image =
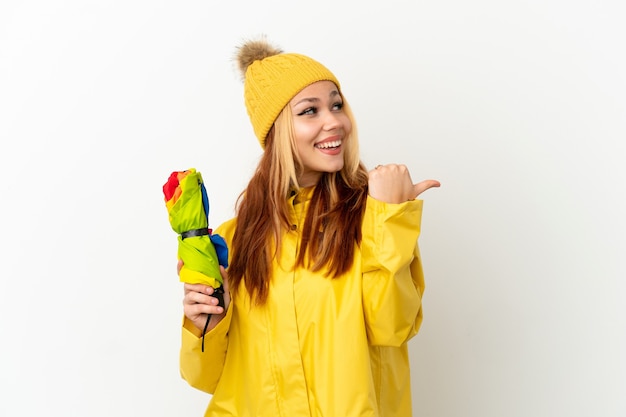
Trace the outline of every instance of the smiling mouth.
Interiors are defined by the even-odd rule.
[[[333,140],[335,141],[330,141],[322,143],[317,144],[316,143],[315,148],[320,149],[332,149],[337,148],[342,145],[342,140]]]

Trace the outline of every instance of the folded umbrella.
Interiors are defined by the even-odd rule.
[[[168,211],[171,228],[178,234],[178,258],[183,261],[183,266],[179,273],[180,281],[192,284],[202,284],[210,286],[215,289],[213,296],[218,298],[220,306],[224,307],[223,294],[223,282],[219,266],[228,267],[228,248],[223,238],[217,234],[213,234],[208,224],[209,202],[201,174],[194,169],[194,167],[184,171],[173,171],[163,187],[166,207]],[[202,351],[204,351],[204,335],[210,319],[210,314],[203,330]]]

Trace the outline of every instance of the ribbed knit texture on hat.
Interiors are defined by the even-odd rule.
[[[249,65],[245,73],[244,92],[245,105],[255,133],[263,149],[267,135],[276,119],[282,110],[296,94],[309,85],[319,81],[327,80],[334,82],[340,88],[338,80],[325,66],[309,57],[303,55],[291,53],[283,53],[258,60]]]

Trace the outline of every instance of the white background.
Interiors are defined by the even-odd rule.
[[[26,1],[8,0],[0,5],[0,335],[0,416],[110,417],[161,416],[201,416],[210,397],[186,385],[177,372],[183,292],[175,271],[176,236],[169,226],[161,188],[171,171],[194,167],[203,173],[211,201],[210,221],[213,227],[232,216],[235,199],[248,181],[261,152],[246,116],[239,77],[230,58],[241,40],[263,33],[287,51],[308,54],[334,70],[358,118],[365,164],[406,163],[415,181],[436,177],[443,187],[424,193],[423,233],[420,239],[427,281],[424,327],[410,343],[415,416],[437,417],[626,416],[625,200],[626,112],[625,6],[620,0],[406,1],[248,1]]]

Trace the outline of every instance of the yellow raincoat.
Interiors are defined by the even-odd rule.
[[[361,246],[355,253],[355,261],[351,271],[335,280],[302,268],[291,269],[298,248],[300,233],[313,189],[305,189],[290,199],[292,229],[284,235],[280,266],[275,262],[267,305],[252,306],[244,285],[234,294],[226,317],[212,330],[205,335],[205,353],[201,352],[201,334],[190,321],[183,319],[180,367],[182,377],[192,386],[213,395],[204,417],[238,416],[242,417],[407,417],[412,415],[409,364],[407,341],[417,333],[422,320],[421,298],[424,290],[424,281],[417,243],[421,223],[422,201],[416,200],[398,204],[386,204],[369,197],[363,221],[363,236]],[[229,244],[232,240],[236,223],[233,218],[216,230]]]

